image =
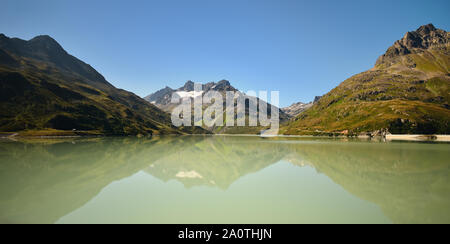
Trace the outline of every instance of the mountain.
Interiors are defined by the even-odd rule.
[[[182,97],[189,96],[193,98],[194,96],[194,87],[195,83],[189,80],[181,87],[177,89],[173,89],[167,86],[164,88],[143,98],[163,110],[170,113],[178,104],[171,104],[172,93],[177,93]],[[223,80],[216,83],[212,82],[202,85],[203,94],[209,91],[217,91],[221,93],[225,98],[226,91],[239,91],[230,85],[230,81]]]
[[[236,92],[235,99],[244,96],[251,99],[251,96],[245,94],[232,86],[230,82],[226,80],[222,80],[218,82],[210,82],[202,85],[202,89],[203,93],[196,93],[194,90],[194,82],[190,81],[187,81],[184,86],[177,89],[166,87],[144,98],[146,100],[163,110],[170,113],[179,104],[172,104],[171,99],[173,94],[176,93],[181,97],[189,97],[192,99],[197,96],[204,94],[210,91],[217,91],[224,97],[224,110],[226,106],[225,100],[227,91],[231,91]],[[248,126],[237,127],[239,126],[230,127],[222,126],[221,127],[205,128],[215,133],[222,134],[258,134],[265,128],[261,126],[252,127]],[[281,110],[279,110],[280,121],[286,121],[290,119],[290,116]],[[258,103],[265,103],[268,109],[268,114],[270,117],[270,111],[271,105],[257,98]],[[248,120],[249,110],[248,102],[245,109],[246,113],[246,120]],[[206,104],[202,109],[206,109],[210,104]],[[235,117],[238,106],[238,103],[235,107]],[[226,120],[226,116],[224,113],[224,117]],[[259,114],[259,107],[258,112]]]
[[[301,113],[312,107],[313,103],[305,103],[299,102],[293,104],[288,107],[282,108],[281,110],[285,113],[292,117],[295,117]]]
[[[368,133],[372,135],[383,134],[389,132],[395,134],[450,134],[450,34],[429,24],[421,27],[415,31],[409,32],[400,40],[396,42],[377,61],[375,67],[368,71],[356,75],[348,79],[322,97],[307,111],[301,114],[281,128],[284,134],[315,134],[328,133],[355,134]]]
[[[144,97],[144,99],[156,105],[169,104],[171,99],[171,94],[176,91],[174,90],[169,87],[165,87],[165,88],[158,91],[146,97]]]
[[[294,103],[288,107],[282,108],[281,110],[288,115],[293,118],[306,111],[309,109],[320,100],[322,96],[315,96],[313,102],[308,103],[304,103],[300,102]]]
[[[413,54],[419,54],[428,49],[435,50],[440,50],[445,52],[447,50],[446,46],[448,43],[449,35],[446,31],[435,28],[432,24],[422,26],[415,31],[411,32],[407,32],[403,38],[395,42],[394,45],[389,48],[384,55],[379,58],[376,63],[376,66],[382,66],[386,67],[394,65],[399,62],[401,62],[402,57],[406,55]],[[414,67],[414,63],[407,59],[410,63],[410,67]],[[441,70],[445,72],[447,70]]]
[[[282,108],[281,111],[282,111],[291,117],[295,117],[304,112],[310,108],[316,103],[320,100],[321,97],[320,96],[316,96],[313,102],[307,103],[298,102],[293,104],[288,107]]]
[[[16,38],[10,38],[0,33],[0,132],[14,132],[35,131],[49,135],[64,134],[71,134],[73,130],[77,134],[89,133],[94,134],[121,135],[183,133],[171,126],[170,115],[164,112],[132,93],[114,87],[99,73],[94,68],[69,54],[52,38],[48,36],[39,36],[27,41]]]

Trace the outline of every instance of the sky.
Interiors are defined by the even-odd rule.
[[[2,0],[0,11],[0,32],[10,37],[16,37],[27,40],[39,35],[49,35],[58,41],[66,51],[94,67],[111,83],[117,87],[133,92],[142,97],[168,86],[179,89],[187,80],[203,83],[227,79],[237,88],[245,92],[249,90],[280,91],[280,105],[284,107],[298,101],[307,102],[313,100],[315,96],[323,95],[351,76],[372,68],[377,58],[408,31],[412,31],[425,24],[432,23],[438,28],[450,30],[450,0],[353,1],[255,0],[202,0],[92,1],[42,0],[38,1],[20,0]]]

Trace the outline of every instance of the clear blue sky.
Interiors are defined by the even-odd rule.
[[[350,76],[371,68],[379,55],[408,31],[417,29],[420,25],[432,23],[439,28],[450,30],[450,0],[366,1],[234,0],[198,0],[125,1],[43,0],[39,1],[21,0],[2,0],[0,11],[0,32],[8,36],[29,39],[41,33],[52,36],[70,53],[93,66],[116,86],[144,96],[168,85],[174,88],[180,87],[188,80],[206,82],[227,79],[236,87],[242,90],[279,90],[281,106],[285,106],[297,101],[310,101],[317,95],[322,95]]]

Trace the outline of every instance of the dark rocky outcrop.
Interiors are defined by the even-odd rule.
[[[13,132],[28,130],[50,131],[48,129],[67,130],[91,130],[98,134],[117,135],[127,135],[169,133],[183,133],[172,126],[169,115],[132,93],[114,87],[99,73],[89,65],[67,53],[58,42],[49,36],[38,36],[28,41],[10,37],[0,34],[0,131]]]

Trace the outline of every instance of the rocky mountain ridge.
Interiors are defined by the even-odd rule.
[[[39,135],[93,134],[98,135],[130,135],[177,134],[184,133],[172,126],[169,115],[132,93],[117,88],[112,85],[99,73],[89,65],[66,52],[59,43],[49,36],[38,36],[28,41],[10,37],[0,34],[0,132],[20,132],[39,131]]]
[[[181,87],[177,89],[173,89],[169,87],[166,87],[156,92],[145,97],[146,100],[163,110],[170,113],[179,104],[172,104],[171,99],[173,94],[176,93],[181,97],[189,97],[192,99],[197,96],[205,94],[210,91],[217,91],[224,97],[224,109],[226,106],[225,99],[227,90],[235,92],[235,100],[238,100],[238,98],[244,96],[247,98],[251,98],[251,97],[232,86],[228,80],[222,80],[218,82],[210,82],[202,85],[202,92],[198,93],[194,92],[194,82],[189,80]],[[261,126],[251,127],[247,126],[241,127],[237,126],[231,127],[224,126],[220,127],[206,128],[215,133],[223,134],[258,134],[263,129]],[[279,113],[280,121],[284,122],[290,119],[292,117],[279,108]],[[256,98],[257,102],[266,104],[269,116],[270,117],[271,104]],[[249,115],[249,109],[248,104],[245,105],[246,117]],[[235,112],[237,111],[240,105],[236,103],[235,108]],[[203,109],[209,105],[205,103]],[[259,113],[259,107],[257,112]],[[225,114],[224,117],[226,119]],[[236,122],[237,117],[235,119]]]
[[[449,32],[439,29],[430,24],[408,33],[400,40],[395,42],[378,60],[374,68],[356,75],[346,80],[321,98],[308,110],[300,114],[281,129],[284,134],[325,134],[356,135],[363,134],[376,135],[389,133],[396,134],[450,134],[450,51]]]

